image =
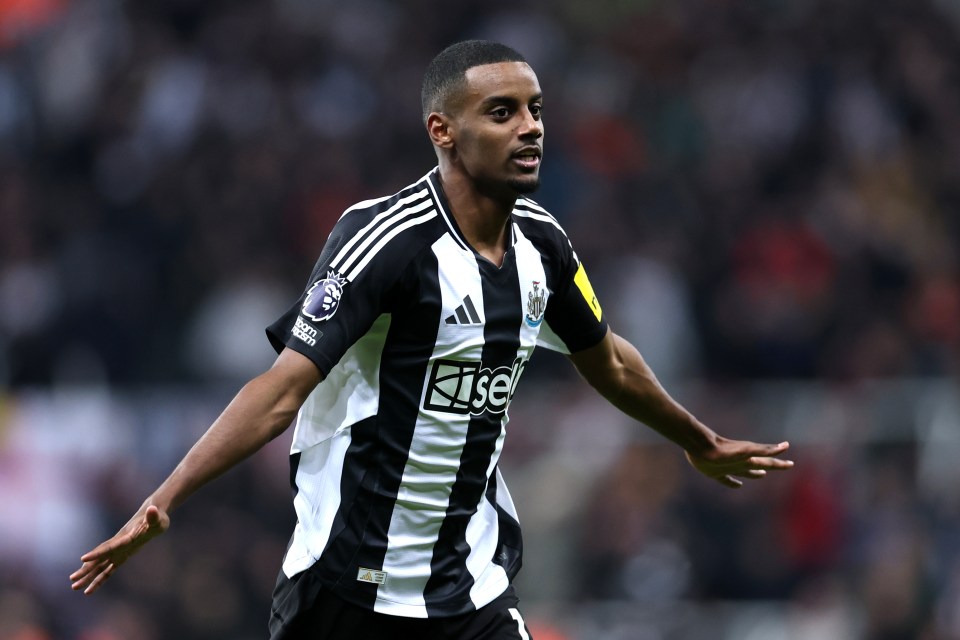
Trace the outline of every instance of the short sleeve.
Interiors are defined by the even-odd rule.
[[[567,354],[574,353],[598,344],[607,333],[607,325],[602,310],[583,265],[564,236],[564,242],[559,243],[556,269],[557,279],[545,313],[545,320],[538,337],[538,344],[552,350]]]
[[[392,252],[388,250],[379,251],[375,256],[365,256],[362,269],[350,268],[357,261],[350,262],[350,252],[356,246],[355,238],[363,230],[364,216],[345,214],[334,227],[314,268],[307,285],[299,299],[276,321],[266,329],[271,344],[278,353],[285,347],[295,350],[311,359],[324,375],[328,374],[348,349],[368,331],[375,321],[386,309],[387,292],[396,279],[400,267],[391,261]]]

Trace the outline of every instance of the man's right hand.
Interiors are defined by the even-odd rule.
[[[106,580],[128,559],[150,540],[166,531],[170,524],[170,519],[166,512],[153,504],[142,508],[112,537],[81,557],[82,566],[70,576],[72,590],[83,590],[85,594],[91,594],[101,587]]]

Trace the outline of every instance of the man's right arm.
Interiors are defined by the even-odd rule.
[[[169,513],[179,506],[195,491],[251,455],[288,428],[305,399],[323,377],[315,364],[303,355],[291,349],[284,349],[270,369],[248,382],[151,497],[152,502]]]
[[[270,369],[247,383],[185,456],[170,475],[146,501],[126,525],[111,538],[81,557],[83,565],[70,576],[73,589],[92,593],[124,562],[149,540],[163,532],[169,525],[169,514],[197,490],[257,451],[288,428],[303,402],[323,377],[315,364],[305,356],[291,349],[284,349]]]

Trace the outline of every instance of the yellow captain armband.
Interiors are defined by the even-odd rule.
[[[593,312],[597,320],[601,321],[602,311],[597,298],[583,266],[581,262],[579,266],[574,278],[574,282],[584,298]]]

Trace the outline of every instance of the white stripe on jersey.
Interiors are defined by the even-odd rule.
[[[540,254],[530,240],[524,236],[518,225],[516,229],[517,242],[515,246],[517,271],[520,288],[520,307],[526,314],[528,301],[525,297],[531,291],[533,282],[537,282],[547,293],[546,305],[549,306],[549,297],[554,293],[547,288],[546,275]],[[531,326],[524,320],[521,324],[520,337],[522,350],[533,350],[536,345],[540,326]]]
[[[379,380],[381,354],[389,329],[391,317],[385,314],[376,320],[369,331],[346,352],[340,361],[310,394],[298,413],[290,454],[301,453],[295,480],[298,490],[293,502],[298,521],[290,548],[284,558],[283,571],[289,578],[311,566],[326,546],[341,499],[340,488],[343,461],[351,441],[351,425],[376,414],[379,408],[380,385]]]
[[[331,262],[331,266],[339,269],[339,264],[348,259],[355,245],[369,240],[368,236],[375,236],[383,225],[392,224],[395,220],[384,221],[397,211],[402,210],[398,217],[402,217],[407,213],[415,213],[430,205],[429,199],[418,209],[410,211],[404,208],[409,204],[429,196],[427,189],[423,189],[399,200],[392,206],[376,216],[362,229],[355,234],[348,243],[343,246],[337,255]],[[371,205],[389,198],[370,201]],[[355,206],[347,211],[358,210],[360,206]],[[356,250],[362,251],[363,245]]]
[[[465,537],[471,551],[466,561],[466,568],[475,580],[469,595],[477,608],[489,602],[491,593],[500,593],[509,586],[509,579],[503,567],[490,561],[495,555],[499,536],[490,534],[490,523],[494,524],[495,529],[499,530],[499,519],[496,506],[489,502],[484,491],[476,513],[467,524]],[[502,423],[501,431],[496,443],[487,472],[488,484],[492,477],[501,453],[506,435],[506,426],[508,419],[505,413]],[[498,485],[498,493],[505,486]]]
[[[496,471],[497,489],[497,505],[505,510],[513,519],[519,523],[519,516],[511,495],[508,489],[505,481],[502,476],[499,467]]]
[[[381,197],[365,200],[352,205],[345,210],[339,217],[342,218],[347,214],[355,210],[366,208],[370,207],[394,197],[393,195],[390,195]]]
[[[461,453],[465,445],[470,415],[458,416],[422,410],[417,420],[388,532],[388,546],[382,567],[389,579],[377,588],[376,612],[422,618],[428,616],[423,593],[431,573],[431,561],[459,469]],[[438,263],[445,266],[441,271],[440,285],[443,309],[455,309],[468,294],[479,309],[483,306],[482,285],[475,255],[464,252],[452,236],[445,234],[432,246]],[[449,334],[447,338],[439,335],[431,358],[448,357],[466,361],[480,361],[483,347],[483,330],[475,326],[450,325],[440,322],[438,331]],[[488,564],[493,554],[491,550],[483,561]],[[458,345],[457,351],[449,351],[450,345]],[[462,263],[463,269],[448,268]],[[491,525],[496,527],[496,512]],[[491,527],[489,520],[480,526]],[[476,337],[469,340],[471,331]],[[457,337],[448,333],[458,332]]]
[[[491,564],[486,567],[486,571],[479,574],[472,567],[468,557],[468,568],[475,579],[475,583],[470,593],[471,599],[478,607],[490,601],[489,593],[499,593],[506,589],[509,584],[509,579],[504,569],[496,564]],[[488,512],[485,520],[491,519],[499,524],[499,517],[497,513],[497,506],[503,508],[513,519],[519,523],[519,518],[513,501],[499,467],[494,470],[497,489],[497,505],[492,505],[484,498],[480,508]],[[496,545],[496,538],[486,534],[478,527],[473,527],[474,523],[479,523],[480,519],[476,517],[468,524],[466,535],[467,541],[475,552],[472,557],[476,557],[477,561],[491,557]],[[487,542],[494,538],[489,554],[486,550],[480,548],[480,542],[474,542],[474,537],[483,535]],[[499,457],[506,432],[505,428],[497,444],[495,459]]]
[[[285,555],[282,566],[285,576],[291,577],[312,566],[319,557],[328,541],[334,520],[341,504],[340,484],[344,460],[352,439],[350,429],[346,429],[332,438],[323,441],[302,452],[297,471],[296,481],[298,490],[293,502],[298,519],[290,546]]]
[[[433,244],[433,251],[440,267],[437,274],[441,295],[441,310],[437,338],[434,345],[433,358],[444,358],[475,362],[481,361],[484,343],[484,333],[481,325],[446,324],[442,320],[464,303],[465,298],[469,297],[478,314],[485,318],[483,287],[476,254],[472,251],[461,249],[455,237],[446,233]],[[424,397],[420,397],[420,407],[424,406]],[[428,385],[424,385],[424,393]]]
[[[532,260],[521,260],[521,252],[531,252],[538,257],[539,253],[529,240],[523,235],[518,226],[516,232],[520,239],[517,244],[518,270],[522,292],[524,284],[532,281],[545,282],[546,278],[541,262]],[[539,328],[532,328],[524,321],[521,333],[521,346],[527,346],[527,340],[533,339],[538,345],[568,355],[570,353],[562,341],[549,326],[545,318]],[[553,294],[553,290],[548,290],[548,296]],[[522,301],[525,309],[527,301]],[[551,220],[544,220],[548,222],[557,223]],[[549,306],[549,296],[546,304]],[[538,265],[535,269],[532,264]],[[514,213],[519,213],[515,208]],[[528,217],[534,217],[531,213]],[[543,217],[537,217],[539,221]]]

